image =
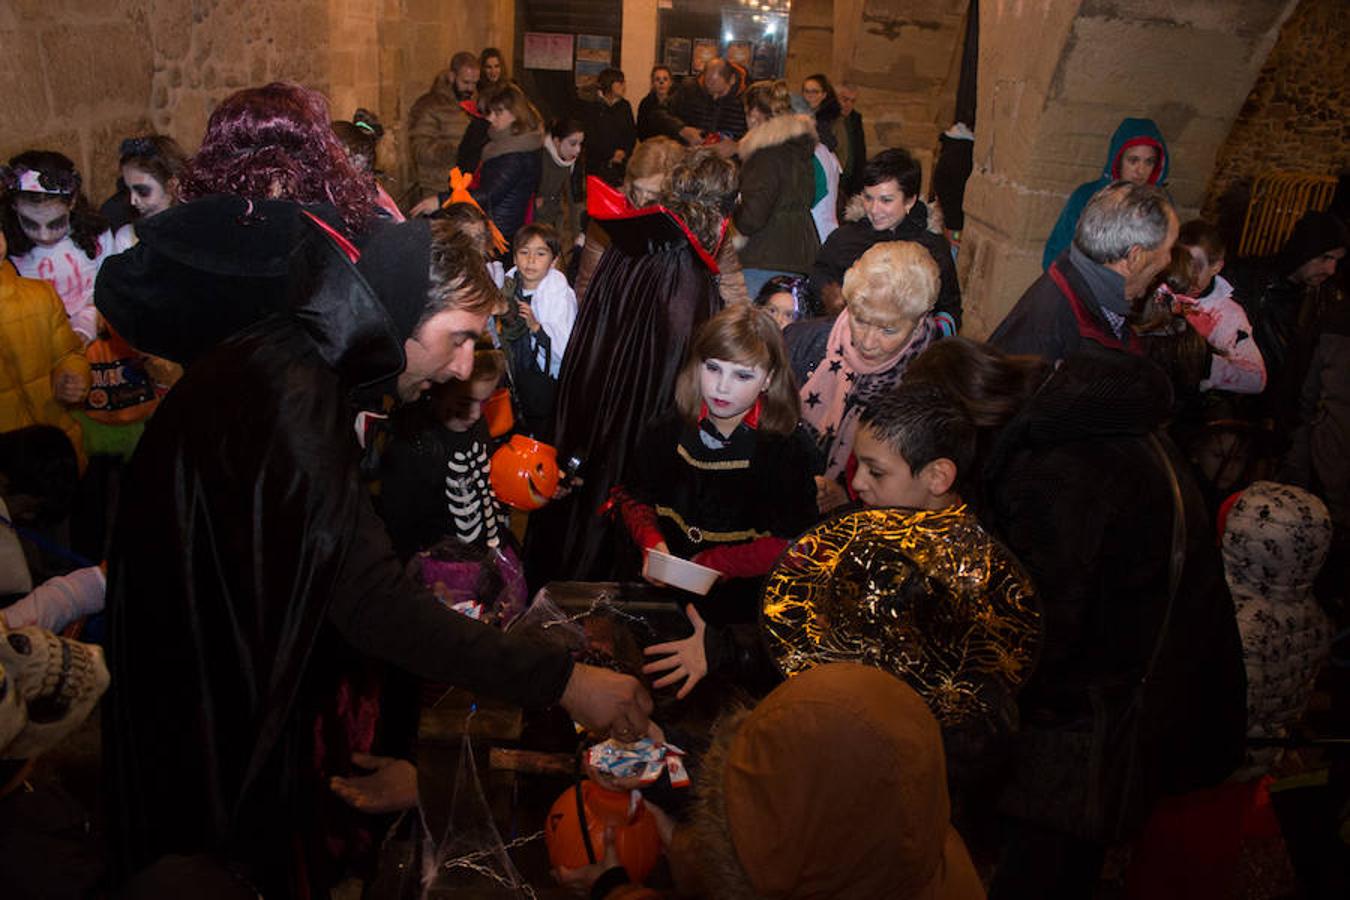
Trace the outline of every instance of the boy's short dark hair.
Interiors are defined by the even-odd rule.
[[[626,82],[626,78],[621,70],[611,67],[603,70],[598,74],[596,82],[598,89],[602,92],[607,94],[611,92],[613,85],[620,82]]]
[[[541,239],[549,249],[555,260],[561,255],[561,241],[558,231],[551,225],[544,223],[531,223],[522,227],[515,233],[512,244],[513,252],[522,246],[532,238],[537,237]]]
[[[874,187],[890,180],[895,180],[905,197],[917,197],[921,191],[922,173],[921,166],[908,151],[898,148],[891,148],[878,153],[865,163],[862,174],[862,182],[865,187]]]
[[[870,402],[861,413],[860,426],[869,428],[875,437],[903,458],[915,475],[935,459],[947,458],[956,466],[958,484],[970,474],[976,451],[976,433],[974,425],[959,404],[936,384],[903,382],[895,388]]]

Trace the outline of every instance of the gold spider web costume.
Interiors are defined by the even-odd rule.
[[[922,696],[945,728],[991,713],[988,691],[1013,696],[1029,678],[1040,639],[1040,621],[1031,580],[1010,553],[984,530],[963,504],[936,512],[889,509],[866,510],[840,515],[805,533],[790,546],[768,578],[763,592],[763,627],[773,658],[788,677],[827,662],[854,661],[882,669],[905,679]]]

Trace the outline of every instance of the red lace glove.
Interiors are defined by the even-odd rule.
[[[635,544],[644,552],[665,541],[660,529],[655,511],[652,506],[637,501],[621,486],[615,486],[611,491],[610,499],[601,510],[605,511],[616,507]]]

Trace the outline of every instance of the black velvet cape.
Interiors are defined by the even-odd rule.
[[[402,335],[369,286],[329,240],[315,233],[298,252],[290,287],[298,298],[288,314],[273,316],[236,335],[198,359],[160,405],[129,467],[109,568],[107,652],[113,682],[104,707],[104,781],[115,878],[126,877],[166,853],[213,855],[269,897],[304,896],[312,888],[321,892],[317,810],[327,799],[326,775],[315,766],[315,715],[337,693],[336,658],[355,650],[418,674],[536,707],[558,700],[572,667],[566,654],[535,647],[451,612],[406,578],[357,474],[361,453],[353,427],[356,387],[386,384],[403,366]]]
[[[531,513],[526,548],[526,563],[532,589],[550,580],[611,580],[622,571],[633,572],[627,541],[612,519],[598,514],[613,486],[627,477],[630,459],[639,446],[644,424],[672,406],[675,381],[697,326],[721,309],[722,302],[713,279],[717,267],[676,217],[657,206],[600,222],[612,240],[598,264],[574,326],[561,371],[554,433],[559,460],[581,457],[583,485],[564,500]]]

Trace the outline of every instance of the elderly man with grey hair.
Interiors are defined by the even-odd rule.
[[[1094,194],[1080,218],[1072,245],[1028,289],[989,339],[991,344],[1008,353],[1037,355],[1054,360],[1065,358],[1087,341],[1115,350],[1138,352],[1139,344],[1126,322],[1134,300],[1146,294],[1156,275],[1166,266],[1179,229],[1178,218],[1165,192],[1154,186],[1117,181]]]

